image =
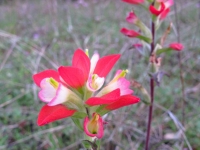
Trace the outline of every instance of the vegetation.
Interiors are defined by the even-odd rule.
[[[13,150],[30,150],[34,149],[43,150],[76,150],[82,148],[81,141],[82,134],[77,129],[69,118],[52,123],[42,127],[38,127],[36,123],[38,113],[43,104],[39,100],[37,96],[38,89],[32,80],[32,74],[49,68],[54,69],[61,65],[70,65],[72,56],[74,52],[77,48],[88,49],[91,56],[95,50],[99,52],[101,56],[113,53],[120,53],[123,55],[117,65],[124,69],[128,68],[129,72],[128,76],[131,81],[135,80],[140,83],[149,91],[148,78],[148,58],[143,56],[147,51],[141,51],[131,48],[133,44],[139,42],[135,39],[130,39],[125,37],[119,32],[120,28],[128,25],[125,21],[125,17],[130,10],[130,6],[126,5],[120,1],[108,0],[81,0],[77,1],[63,0],[53,0],[47,1],[33,0],[20,0],[10,1],[2,0],[0,4],[0,116],[0,149]],[[166,53],[163,57],[164,65],[160,68],[169,76],[164,76],[160,85],[155,88],[155,104],[153,117],[151,139],[150,144],[152,150],[176,150],[189,149],[200,150],[200,101],[199,97],[200,89],[200,23],[200,12],[198,0],[176,0],[177,18],[175,18],[174,6],[160,29],[160,34],[167,28],[171,21],[174,23],[170,34],[167,41],[165,41],[165,46],[169,45],[171,41],[177,41],[176,19],[177,19],[180,32],[179,37],[185,48],[181,53],[183,66],[182,70],[184,79],[185,89],[184,93],[186,102],[184,116],[182,113],[182,94],[177,53],[172,52]],[[144,146],[148,112],[148,105],[141,102],[147,98],[136,88],[132,86],[135,92],[142,100],[139,104],[114,111],[105,117],[107,123],[105,126],[105,135],[102,141],[102,149],[109,150],[128,150],[133,149],[142,150]],[[148,14],[141,12],[141,8],[133,6],[135,12],[143,21],[148,20]],[[114,68],[110,74],[114,74]],[[181,123],[184,118],[185,124]]]

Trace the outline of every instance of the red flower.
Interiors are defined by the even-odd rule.
[[[139,36],[141,35],[137,32],[133,30],[130,30],[126,28],[123,28],[119,31],[126,36],[130,37],[132,37],[130,38]]]
[[[149,11],[156,16],[158,16],[160,20],[161,20],[165,19],[167,15],[170,11],[170,8],[173,4],[173,0],[158,0],[156,1],[160,4],[159,6],[160,8],[159,9],[155,8],[152,4],[151,6],[150,4]]]
[[[76,111],[77,110],[71,110],[64,106],[65,105],[60,105],[52,106],[44,105],[41,110],[39,114],[37,122],[38,126],[42,126],[51,122],[61,119],[72,116]]]
[[[118,109],[122,107],[134,104],[139,102],[140,100],[138,97],[130,95],[123,95],[125,96],[121,96],[118,100],[113,103],[107,105],[104,109],[111,111],[112,110]]]
[[[90,98],[85,102],[86,104],[91,106],[104,105],[104,108],[102,109],[107,109],[105,110],[109,111],[123,107],[129,105],[134,104],[139,102],[139,98],[131,95],[133,92],[130,88],[129,90],[130,84],[130,82],[124,78],[127,72],[126,70],[118,70],[112,81],[99,92],[96,96],[97,97],[92,97]]]
[[[79,49],[75,51],[74,56],[72,62],[72,66],[62,66],[58,68],[58,72],[54,70],[46,70],[37,74],[33,75],[33,79],[37,86],[39,86],[41,89],[38,95],[41,100],[47,103],[41,110],[38,117],[38,125],[44,125],[48,123],[52,122],[56,120],[71,116],[77,111],[84,108],[83,102],[81,94],[84,94],[82,88],[85,88],[86,82],[89,88],[93,91],[97,90],[103,86],[104,79],[110,71],[121,55],[117,54],[110,55],[100,58],[96,53],[90,61],[89,57],[81,50]],[[57,113],[62,112],[59,114]]]
[[[170,12],[170,8],[165,9],[160,15],[160,19],[162,20],[165,19],[169,12]]]
[[[160,3],[163,2],[164,3],[166,8],[167,8],[171,7],[174,3],[173,0],[158,0],[156,1]]]
[[[93,115],[91,119],[90,120],[87,116],[84,120],[84,130],[87,135],[91,137],[95,137],[99,138],[99,139],[103,137],[103,121],[100,115],[96,113],[93,113]]]
[[[153,5],[150,5],[149,9],[151,13],[157,16],[158,16],[165,10],[165,6],[163,2],[161,2],[160,5],[161,5],[159,9],[160,10],[156,9]]]
[[[136,4],[134,5],[139,4],[145,3],[144,2],[144,0],[121,0],[124,2],[131,4]]]
[[[38,95],[41,101],[48,103],[43,106],[39,113],[38,118],[37,124],[41,126],[57,120],[72,116],[75,117],[81,117],[82,119],[85,117],[83,126],[85,132],[88,136],[92,137],[103,138],[103,120],[99,114],[104,115],[106,113],[113,110],[129,105],[139,102],[139,98],[130,94],[134,93],[130,88],[130,82],[124,78],[128,70],[118,70],[115,75],[113,79],[103,88],[105,78],[120,57],[120,54],[116,54],[105,56],[100,59],[98,54],[94,54],[90,60],[89,56],[81,50],[79,49],[75,51],[72,62],[72,66],[62,66],[58,68],[58,72],[54,70],[47,70],[33,75],[33,79],[36,84],[40,87],[40,91]],[[87,114],[93,114],[92,118],[88,118]],[[87,107],[87,113],[84,111]],[[81,112],[81,116],[77,116],[80,114]],[[100,114],[95,113],[97,112]]]
[[[134,11],[130,12],[126,18],[126,21],[130,23],[136,23],[136,22],[138,19],[134,12],[132,12]]]
[[[180,43],[171,43],[169,47],[174,50],[179,51],[180,51],[184,48],[182,44]]]

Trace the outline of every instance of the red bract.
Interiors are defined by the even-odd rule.
[[[109,110],[109,111],[121,108],[122,107],[134,104],[139,102],[140,100],[138,97],[130,95],[126,95],[122,96],[116,101],[115,102],[108,105],[103,109],[105,109]]]
[[[170,11],[170,8],[173,4],[173,0],[158,0],[156,1],[160,4],[159,8],[160,6],[159,10],[157,9],[152,5],[150,5],[149,9],[151,13],[159,17],[160,21],[161,20],[165,19],[167,15]]]
[[[130,30],[126,28],[123,28],[119,31],[126,36],[133,38],[134,37],[140,36],[141,35],[137,32],[133,30]]]
[[[168,8],[164,10],[160,15],[160,20],[161,20],[165,19],[169,12],[170,12],[170,8]]]
[[[52,106],[44,105],[46,106],[43,106],[38,116],[38,118],[37,122],[38,126],[41,126],[57,120],[72,116],[76,111],[77,110],[71,110],[66,108],[64,105],[60,105]]]
[[[97,62],[96,66],[94,70],[94,73],[92,74],[96,74],[101,77],[106,77],[107,75],[110,71],[114,65],[118,60],[120,57],[120,55],[118,54],[114,54],[112,55],[105,56],[101,58],[97,61]]]
[[[145,3],[144,2],[144,0],[121,0],[124,2],[131,4],[136,4],[134,5],[139,4]]]
[[[115,75],[112,81],[99,92],[96,97],[89,98],[86,102],[86,104],[91,106],[104,105],[104,109],[108,110],[109,111],[116,109],[139,102],[139,98],[131,95],[133,92],[130,88],[129,90],[130,84],[130,82],[124,78],[127,72],[127,70],[118,70]],[[126,99],[127,97],[127,101]]]
[[[58,68],[59,75],[60,75],[67,85],[73,88],[79,88],[83,87],[86,81],[86,79],[85,79],[83,71],[81,69],[74,67],[68,67],[62,66]]]
[[[130,23],[136,23],[136,22],[138,19],[134,12],[132,12],[134,11],[130,12],[126,18],[126,21]]]
[[[84,130],[87,135],[91,137],[95,137],[99,138],[99,139],[103,137],[103,121],[100,115],[96,113],[93,113],[93,115],[91,119],[90,120],[87,116],[84,120]]]
[[[149,10],[151,13],[157,16],[158,16],[165,10],[165,6],[163,2],[162,1],[159,9],[157,9],[152,5],[150,5]]]
[[[44,78],[48,78],[51,77],[55,79],[55,80],[59,82],[60,81],[58,72],[54,70],[45,70],[45,71],[38,73],[34,75],[33,74],[33,79],[35,83],[38,87],[40,87],[40,83]]]
[[[117,89],[110,92],[111,93],[106,94],[101,97],[92,97],[88,99],[85,103],[88,105],[93,106],[106,104],[110,104],[114,102],[120,98],[120,90],[118,87]]]
[[[167,8],[171,7],[174,3],[173,0],[158,0],[156,1],[160,3],[163,2],[164,3],[166,8]]]
[[[85,54],[83,50],[79,49],[77,49],[74,54],[72,62],[72,66],[78,68],[82,71],[84,80],[85,82],[88,78],[90,69],[90,61],[89,57]]]
[[[174,50],[179,51],[183,50],[184,47],[183,46],[181,43],[171,43],[169,47]]]

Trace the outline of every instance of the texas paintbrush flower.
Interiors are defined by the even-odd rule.
[[[38,95],[41,101],[48,103],[44,106],[43,106],[39,114],[37,123],[40,126],[47,124],[54,121],[68,117],[72,117],[77,119],[75,123],[84,119],[84,123],[83,128],[85,132],[88,136],[93,137],[102,138],[103,134],[103,121],[101,116],[110,111],[121,107],[133,104],[139,102],[139,98],[132,95],[133,92],[130,88],[129,90],[130,82],[124,78],[127,72],[126,70],[118,70],[112,81],[103,87],[105,79],[107,75],[113,67],[120,57],[120,54],[114,54],[106,56],[100,58],[99,54],[95,53],[90,60],[89,54],[80,49],[75,51],[72,61],[72,66],[59,66],[58,71],[54,70],[46,70],[37,74],[33,75],[33,79],[37,86],[40,87],[40,91]]]

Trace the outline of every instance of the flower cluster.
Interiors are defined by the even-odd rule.
[[[165,19],[169,12],[170,12],[170,8],[173,4],[173,0],[159,0],[155,1],[155,7],[154,5],[150,5],[149,7],[149,11],[154,15],[156,16],[161,20]]]
[[[104,86],[105,79],[108,74],[120,57],[120,54],[114,54],[106,56],[100,58],[99,54],[95,53],[90,60],[88,52],[84,52],[82,49],[77,49],[74,54],[72,61],[72,66],[61,66],[56,70],[46,70],[39,73],[33,75],[33,79],[36,84],[40,89],[38,96],[39,96],[40,100],[46,103],[42,108],[39,114],[37,124],[40,126],[47,124],[54,121],[68,117],[76,118],[77,119],[83,121],[83,128],[85,132],[88,136],[93,137],[102,138],[103,134],[103,125],[104,123],[102,117],[105,114],[113,110],[129,105],[134,104],[139,102],[139,97],[133,96],[133,92],[130,88],[130,82],[124,78],[128,70],[118,70],[113,78],[109,83]]]
[[[173,4],[174,3],[173,0],[155,0],[155,2],[153,3],[151,3],[147,6],[145,5],[144,0],[121,0],[124,2],[135,5],[143,5],[148,8],[148,13],[150,13],[152,17],[154,24],[159,27],[160,22],[165,19],[169,12],[170,12],[170,8]],[[152,34],[150,30],[137,16],[134,11],[131,11],[126,18],[126,21],[131,24],[136,25],[134,26],[138,27],[140,32],[138,32],[132,29],[128,29],[124,27],[122,28],[121,28],[120,32],[124,35],[130,38],[137,38],[149,44],[152,42]],[[159,52],[158,51],[159,54],[163,52],[165,52],[171,50],[181,51],[183,49],[183,45],[180,43],[174,42],[176,43],[172,43],[166,48],[162,48],[162,42],[161,42],[158,47],[163,50],[158,50]],[[137,45],[140,44],[141,46],[139,47],[142,47],[142,44],[138,43],[136,43],[136,48],[134,43],[132,47],[134,47],[137,49],[138,49]],[[164,41],[165,36],[166,38],[166,34],[165,32],[162,40]]]

